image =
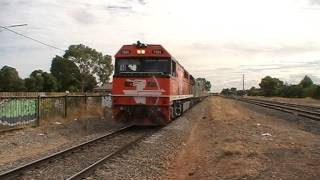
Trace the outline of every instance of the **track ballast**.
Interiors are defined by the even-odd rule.
[[[260,106],[276,110],[292,114],[310,119],[318,121],[320,121],[320,107],[310,106],[294,104],[281,102],[276,101],[264,100],[250,98],[238,97],[237,97],[232,98],[243,102],[244,102]]]
[[[80,179],[89,174],[101,163],[119,153],[129,148],[155,131],[155,128],[145,129],[128,126],[115,130],[97,138],[58,152],[21,166],[0,174],[0,179],[45,179],[49,178],[64,179]]]

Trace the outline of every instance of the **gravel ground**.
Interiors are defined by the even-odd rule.
[[[81,119],[55,120],[51,121],[44,126],[42,126],[35,128],[29,128],[0,134],[0,172],[3,172],[18,166],[22,165],[53,153],[67,148],[80,143],[100,136],[107,131],[120,127],[121,125],[113,122],[109,119],[85,118]]]
[[[206,118],[197,122],[185,146],[177,155],[168,171],[163,179],[181,180],[188,179],[247,179],[279,179],[288,179],[292,180],[309,179],[320,179],[320,141],[318,132],[310,129],[299,123],[305,120],[297,120],[294,116],[229,99],[218,97],[210,97],[209,102],[206,108]],[[317,123],[313,123],[318,127]]]
[[[207,99],[194,107],[182,116],[163,128],[159,131],[141,142],[133,148],[120,156],[115,157],[106,163],[100,168],[96,170],[94,174],[86,179],[129,179],[133,180],[135,179],[139,180],[146,179],[161,179],[162,177],[170,167],[172,161],[180,150],[182,149],[191,132],[194,125],[199,119],[203,118],[204,111],[203,107],[207,104]]]
[[[14,177],[20,179],[50,179],[54,176],[54,179],[65,179],[71,176],[94,163],[105,156],[117,150],[127,144],[137,139],[154,130],[155,129],[151,129],[131,128],[129,130],[117,135],[105,138],[97,142],[93,145],[85,147],[72,153],[67,155],[66,157],[57,159],[49,163],[42,165],[36,169],[29,170],[22,176]]]
[[[298,128],[304,131],[309,132],[320,135],[320,122],[318,121],[313,120],[292,114],[267,108],[239,101],[238,102],[238,103],[245,107],[250,109],[254,111],[264,115],[273,117],[285,120],[291,123],[296,124]]]

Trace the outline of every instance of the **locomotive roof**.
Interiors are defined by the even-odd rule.
[[[171,54],[161,45],[159,44],[141,44],[139,41],[137,44],[125,45],[123,45],[117,53],[116,52],[115,58],[119,58],[134,57],[134,58],[141,57],[153,57],[172,58]]]

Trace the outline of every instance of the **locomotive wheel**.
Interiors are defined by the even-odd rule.
[[[170,114],[171,120],[175,119],[176,118],[175,113],[174,106],[170,106]]]
[[[181,103],[179,102],[175,104],[174,107],[174,113],[175,117],[178,117],[182,115],[183,108]]]

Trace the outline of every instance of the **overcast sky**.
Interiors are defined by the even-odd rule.
[[[296,83],[302,79],[304,75],[309,75],[316,83],[320,84],[320,0],[200,0],[194,1],[176,0],[91,0],[86,2],[77,0],[0,0],[0,25],[5,26],[15,24],[27,23],[29,26],[12,28],[11,29],[66,50],[69,45],[82,43],[98,50],[105,54],[114,55],[121,45],[134,43],[138,40],[146,43],[161,44],[192,74],[196,77],[204,77],[211,81],[214,91],[219,91],[223,88],[230,87],[242,88],[242,74],[245,74],[245,87],[257,86],[263,76],[271,75],[289,83]],[[49,71],[52,58],[56,55],[62,55],[64,52],[44,46],[0,28],[0,68],[5,65],[15,67],[21,76],[25,78],[35,69]]]

